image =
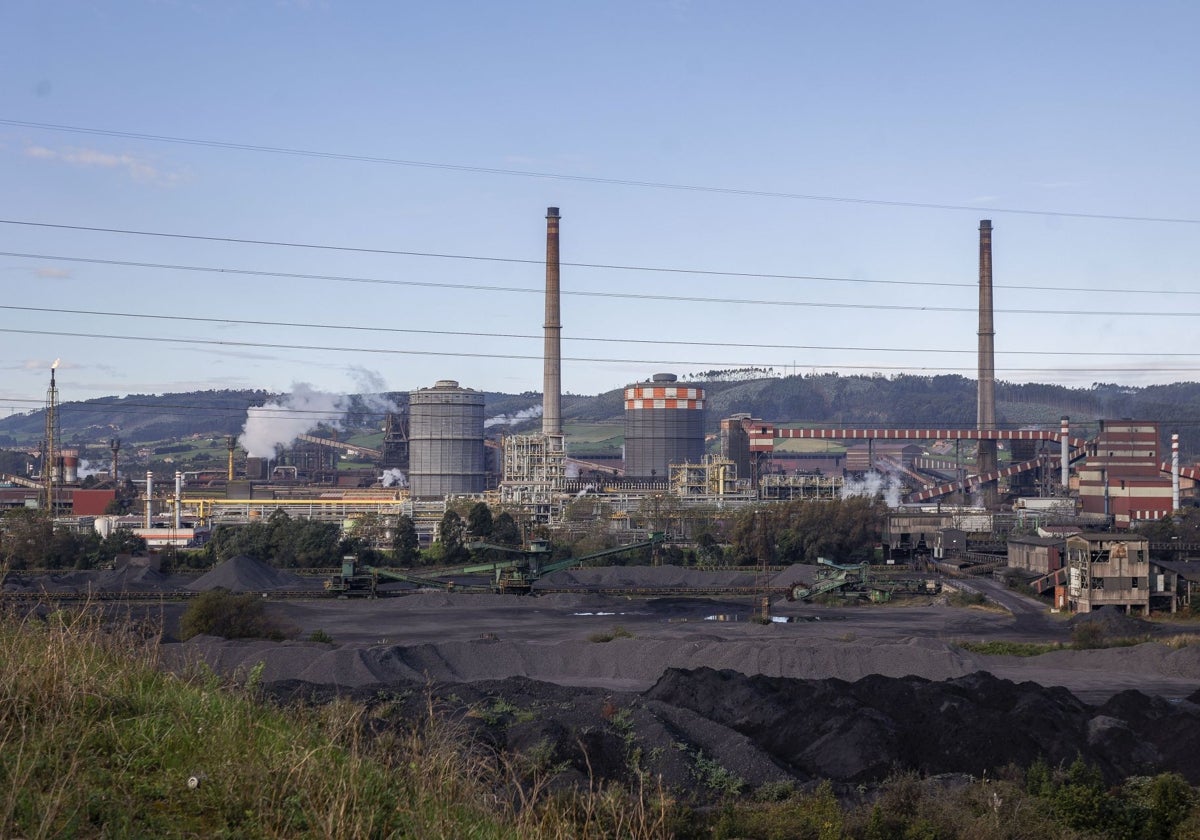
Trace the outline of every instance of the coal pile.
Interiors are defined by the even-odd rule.
[[[388,683],[349,689],[292,680],[269,683],[267,688],[279,702],[322,702],[348,695],[368,705],[390,704],[389,716],[371,716],[385,726],[406,726],[421,721],[432,705],[442,718],[465,730],[464,742],[515,753],[535,752],[563,769],[554,784],[586,786],[590,780],[631,782],[637,773],[648,772],[670,788],[702,801],[716,801],[733,789],[745,792],[775,781],[802,784],[825,778],[847,786],[879,783],[898,771],[914,771],[929,777],[955,773],[980,777],[1011,764],[1026,767],[1038,759],[1064,767],[1079,758],[1099,768],[1110,784],[1131,776],[1177,771],[1194,784],[1200,781],[1200,692],[1177,704],[1131,690],[1093,707],[1064,689],[1003,680],[982,672],[943,681],[872,676],[857,681],[782,679],[703,669],[669,671],[651,690],[640,693],[560,686],[519,677],[469,683]]]
[[[198,592],[221,589],[233,592],[262,592],[284,590],[300,590],[313,588],[313,584],[298,575],[280,570],[248,556],[239,555],[221,563],[207,573],[187,585],[187,589]]]
[[[556,572],[535,582],[534,589],[579,588],[679,588],[696,589],[725,588],[748,588],[756,586],[756,574],[737,571],[709,571],[669,565],[662,566],[602,567],[586,567]]]
[[[938,682],[915,677],[893,678],[872,675],[854,682],[775,678],[708,669],[669,672],[643,697],[684,709],[746,736],[769,756],[801,777],[828,778],[849,782],[879,782],[898,769],[926,774],[965,773],[979,776],[1010,763],[1025,767],[1040,757],[1052,765],[1070,764],[1077,756],[1098,767],[1110,782],[1130,776],[1176,770],[1195,785],[1200,779],[1200,691],[1178,704],[1134,691],[1121,692],[1097,707],[1085,703],[1064,688],[1047,688],[1031,682],[1016,683],[982,672]]]

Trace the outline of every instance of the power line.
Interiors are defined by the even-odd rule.
[[[915,209],[925,209],[1080,219],[1183,224],[1200,224],[1200,219],[1038,210],[1022,208],[1004,208],[925,202],[918,202],[759,190],[615,178],[422,161],[376,156],[191,138],[6,119],[0,119],[0,125],[87,135],[112,137],[231,150],[460,172],[690,192],[699,192],[736,196]]]
[[[0,333],[172,344],[212,347],[250,347],[260,349],[298,350],[322,352],[472,358],[504,359],[524,361],[542,361],[542,354],[514,354],[455,351],[428,351],[371,347],[367,348],[188,338],[122,335],[1,328]],[[774,369],[785,369],[792,366],[790,362],[710,361],[663,359],[588,357],[563,356],[561,361],[606,364],[672,365],[692,367],[731,368],[748,367]],[[1069,372],[1074,373],[1200,373],[1200,367],[1147,368],[1061,367],[1042,368],[1019,367],[997,368],[996,372],[1029,373]],[[931,372],[974,372],[976,367],[929,366],[919,365],[839,364],[835,365],[805,364],[805,369],[837,371],[843,370],[914,372],[918,375],[927,375]]]
[[[393,256],[402,256],[542,266],[545,261],[533,259],[444,253],[243,238],[64,224],[7,219],[0,219],[0,224],[76,231],[236,244],[308,249]],[[749,279],[816,281],[870,285],[883,285],[975,289],[976,283],[959,283],[944,281],[921,281],[887,280],[802,274],[789,274],[594,263],[560,262],[565,267],[616,271],[658,273]],[[210,269],[69,256],[12,252],[0,252],[0,256],[88,263],[185,270],[236,271],[232,269]],[[1129,289],[1097,289],[1089,287],[1009,284],[994,284],[992,288],[1022,291],[1072,292],[1096,294],[1129,294]],[[1172,295],[1200,295],[1200,290],[1148,289],[1138,288],[1137,294]],[[364,279],[278,273],[279,276],[319,279],[336,279],[372,282]],[[270,276],[277,273],[261,272]]]
[[[110,411],[118,413],[141,413],[152,410],[171,415],[184,412],[193,413],[200,411],[226,412],[226,417],[240,419],[249,410],[267,408],[278,414],[332,420],[351,415],[367,417],[381,417],[390,412],[351,409],[322,411],[274,406],[266,406],[249,403],[243,406],[217,406],[183,403],[170,404],[137,402],[125,398],[115,397],[61,403],[59,408],[67,413],[86,413],[92,411]],[[1180,427],[1200,426],[1200,419],[1190,419],[1166,417],[1144,417],[1146,421]],[[829,422],[821,425],[842,428],[879,428],[878,422],[870,420],[846,420],[839,422]],[[39,407],[44,405],[44,398],[30,398],[8,397],[0,400],[0,405],[20,403]],[[897,420],[888,424],[889,428],[926,428],[932,425],[925,421]],[[1002,428],[1019,428],[1030,424],[1025,421],[1000,421],[997,425]],[[1095,425],[1097,421],[1072,419],[1072,428]],[[1058,428],[1058,418],[1041,421],[1040,426]],[[1067,395],[1075,399],[1087,400],[1090,396],[1086,392]],[[699,382],[700,387],[709,387],[714,383]],[[952,424],[944,428],[959,428]],[[111,398],[116,402],[103,402]],[[1078,389],[1066,389],[1073,392]]]
[[[535,288],[388,279],[339,275],[320,275],[219,267],[197,266],[8,252],[0,252],[0,256],[20,258],[45,259],[142,268],[253,276],[457,290],[531,294],[545,294],[543,289]],[[563,296],[736,305],[913,312],[976,313],[978,308],[911,304],[850,303],[795,301],[776,299],[722,298],[700,296],[576,290],[561,290]],[[1101,310],[994,308],[996,314],[1093,316],[1104,317],[1195,317],[1200,312],[1151,310],[1147,311],[1119,310]]]
[[[514,339],[543,341],[544,335],[474,331],[461,331],[259,320],[236,319],[224,317],[209,317],[24,306],[0,304],[0,310],[122,318],[263,327],[277,327],[360,332],[448,336],[454,337]],[[975,355],[977,351],[970,349],[839,346],[827,345],[796,345],[656,339],[620,338],[585,336],[563,336],[564,341],[629,344],[819,351],[835,351]],[[1085,357],[1104,356],[1160,358],[1165,357],[1198,357],[1200,352],[1162,352],[1018,350],[996,350],[995,355],[1074,356]]]

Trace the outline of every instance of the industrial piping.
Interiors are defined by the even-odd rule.
[[[990,220],[981,220],[979,228],[979,264],[978,401],[977,425],[980,430],[996,429],[995,396],[993,299],[992,276],[992,224]],[[998,463],[996,441],[979,441],[977,470],[980,475],[996,471]],[[981,488],[984,495],[984,503],[989,509],[997,505],[997,482],[989,482]]]
[[[562,436],[561,409],[561,336],[560,295],[559,238],[559,207],[547,207],[547,220],[544,346],[543,422],[542,427],[543,434],[549,436]]]

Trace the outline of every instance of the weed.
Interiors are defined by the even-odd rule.
[[[328,644],[333,642],[333,638],[328,633],[322,629],[318,629],[311,632],[308,637],[308,641]]]
[[[693,772],[701,783],[716,793],[728,796],[734,796],[740,793],[745,786],[744,780],[701,752],[697,752],[693,759]]]
[[[996,640],[998,641],[958,642],[958,647],[967,651],[984,655],[1029,657],[1038,656],[1053,651],[1063,649],[1063,645],[1057,642],[1049,643],[1039,643],[1019,642]]]
[[[623,627],[618,625],[608,632],[597,632],[590,635],[587,640],[596,643],[607,643],[619,638],[633,638],[633,634]]]

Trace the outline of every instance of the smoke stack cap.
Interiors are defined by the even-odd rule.
[[[658,383],[659,382],[665,383],[668,382],[673,382],[677,381],[677,375],[670,373],[655,373],[652,377],[651,381]]]

